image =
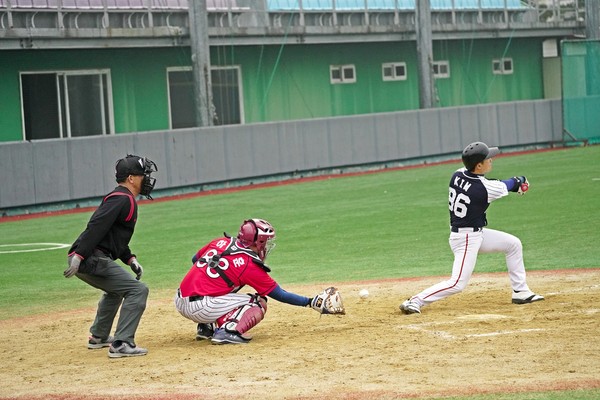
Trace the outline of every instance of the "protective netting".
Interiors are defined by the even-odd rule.
[[[600,143],[600,40],[582,40],[580,41],[563,41],[561,45],[562,51],[562,89],[563,121],[566,140],[588,141],[590,143]]]

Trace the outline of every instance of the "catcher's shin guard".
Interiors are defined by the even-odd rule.
[[[253,297],[250,303],[231,311],[217,320],[217,324],[222,327],[227,331],[242,335],[256,325],[263,319],[267,309],[266,301],[262,298],[258,297]]]

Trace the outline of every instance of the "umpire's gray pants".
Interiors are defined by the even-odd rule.
[[[88,284],[105,292],[100,299],[94,323],[90,329],[91,334],[101,338],[108,338],[116,315],[121,306],[120,314],[113,339],[135,344],[135,334],[145,308],[149,291],[147,286],[140,281],[136,280],[134,276],[110,258],[103,256],[94,255],[85,260],[85,267],[81,268],[77,277]]]

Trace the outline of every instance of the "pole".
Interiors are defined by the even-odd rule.
[[[589,0],[585,2],[586,16],[586,38],[590,40],[600,40],[600,1]]]
[[[213,108],[211,82],[210,67],[210,55],[208,31],[208,21],[206,0],[194,0],[188,2],[188,6],[190,30],[191,59],[193,67],[195,109],[196,123],[198,127],[213,125]]]
[[[434,105],[434,92],[432,64],[433,60],[432,40],[430,0],[417,0],[415,4],[416,20],[416,38],[418,62],[420,101],[420,108],[432,108]]]

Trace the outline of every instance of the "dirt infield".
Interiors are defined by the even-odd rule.
[[[89,399],[111,398],[160,399],[320,399],[384,399],[561,389],[600,388],[600,270],[530,272],[527,278],[531,287],[546,296],[546,301],[520,306],[511,304],[507,274],[475,275],[465,292],[426,308],[421,315],[401,315],[398,304],[410,294],[440,280],[431,278],[339,284],[347,307],[347,316],[320,316],[313,311],[270,301],[266,319],[251,331],[255,337],[249,345],[220,346],[194,341],[195,325],[175,312],[170,292],[153,292],[138,332],[137,342],[150,350],[148,356],[126,359],[109,359],[105,350],[87,350],[85,343],[95,309],[0,321],[0,345],[3,366],[0,370],[0,398]],[[318,286],[288,286],[289,290],[312,295],[322,288]],[[358,290],[369,288],[370,298],[360,300]]]

